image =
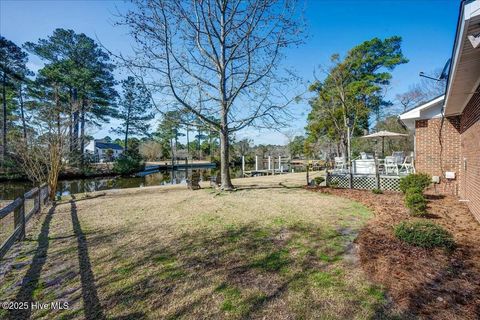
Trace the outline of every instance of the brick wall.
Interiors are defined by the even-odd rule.
[[[424,172],[434,176],[441,176],[441,182],[437,189],[442,193],[458,195],[461,199],[465,199],[473,215],[480,221],[480,93],[476,93],[468,103],[461,116],[448,117],[443,120],[439,118],[416,121],[416,155],[415,164],[417,172]],[[445,179],[443,174],[447,171],[453,171],[456,175],[456,179],[452,181]]]
[[[461,122],[461,146],[462,164],[461,169],[464,177],[464,180],[460,186],[459,195],[468,201],[467,203],[472,213],[474,214],[478,221],[480,221],[480,94],[476,93],[468,103],[462,115]]]
[[[461,164],[462,163],[460,141],[460,117],[448,117],[443,120],[440,118],[436,118],[428,120],[420,120],[416,121],[415,139],[416,139],[416,152],[415,165],[417,172],[423,172],[431,175],[440,177],[441,183],[437,187],[440,192],[447,194],[458,194],[459,186],[462,179]],[[444,179],[444,175],[446,171],[454,171],[457,179],[451,180]]]

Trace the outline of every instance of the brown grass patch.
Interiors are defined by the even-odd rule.
[[[300,188],[305,174],[290,175],[236,180],[238,192],[225,192],[209,189],[189,191],[183,187],[161,188],[145,188],[106,192],[102,197],[64,200],[43,216],[36,229],[28,233],[28,241],[16,246],[3,265],[0,275],[0,293],[3,300],[34,301],[48,302],[62,300],[69,302],[69,310],[18,312],[0,314],[20,318],[28,316],[38,319],[76,318],[167,319],[179,318],[192,319],[204,318],[221,319],[258,318],[279,319],[308,318],[347,318],[366,319],[374,316],[384,303],[382,290],[368,281],[354,259],[345,259],[352,254],[352,242],[371,214],[366,208],[347,199],[312,193]]]

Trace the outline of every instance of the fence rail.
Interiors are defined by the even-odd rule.
[[[22,196],[16,199],[6,206],[0,209],[0,221],[11,214],[13,214],[14,230],[3,243],[0,247],[0,258],[1,260],[17,239],[22,241],[25,237],[25,231],[27,223],[33,215],[40,213],[42,206],[46,204],[48,197],[48,186],[44,183],[42,186],[34,188],[26,193]],[[27,201],[29,202],[33,201],[33,207],[26,212],[25,211]]]

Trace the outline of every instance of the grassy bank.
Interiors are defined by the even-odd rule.
[[[198,318],[271,318],[280,319],[303,318],[370,318],[384,302],[382,291],[367,281],[356,260],[355,247],[352,242],[357,232],[371,215],[367,209],[355,202],[333,196],[316,194],[299,188],[304,182],[304,173],[235,180],[238,190],[228,194],[209,189],[190,191],[179,186],[110,191],[98,198],[70,199],[58,204],[37,223],[37,227],[28,234],[30,240],[15,248],[1,269],[0,296],[5,300],[50,302],[56,300],[68,301],[69,310],[32,310],[33,318],[108,318],[119,317],[123,319]],[[31,311],[18,311],[13,316],[28,316]]]

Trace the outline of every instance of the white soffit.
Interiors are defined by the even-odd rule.
[[[435,118],[441,116],[441,111],[444,103],[445,95],[443,95],[436,98],[418,106],[404,113],[399,116],[400,119],[408,128],[413,130],[415,127],[415,121],[417,120],[430,119]]]
[[[457,35],[452,60],[452,65],[449,78],[445,106],[445,115],[455,115],[461,113],[477,89],[480,83],[480,47],[474,48],[467,36],[478,36],[480,33],[480,0],[473,1],[466,1],[459,18],[459,24],[457,27]]]

